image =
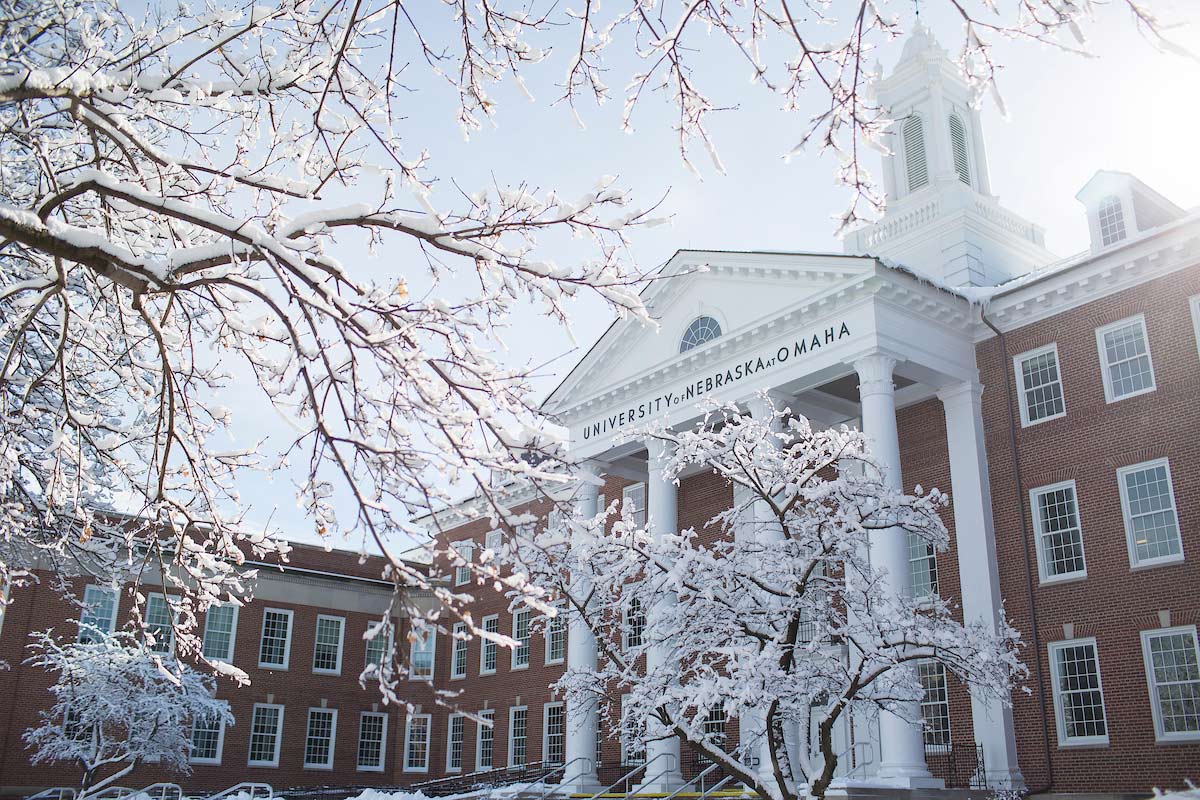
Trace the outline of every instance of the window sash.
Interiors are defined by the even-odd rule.
[[[624,487],[622,491],[622,512],[631,523],[643,528],[647,522],[647,500],[646,485],[642,483],[636,483]]]
[[[318,615],[316,626],[313,661],[313,672],[334,675],[341,674],[342,653],[345,625],[345,618],[325,615]]]
[[[1107,721],[1098,656],[1095,639],[1089,638],[1049,644],[1050,657],[1053,673],[1053,688],[1059,743],[1064,746],[1108,743]]]
[[[494,745],[495,733],[494,710],[484,710],[477,713],[481,721],[477,722],[476,768],[481,771],[494,768]],[[483,720],[491,721],[492,725],[484,724]]]
[[[943,663],[933,660],[917,661],[918,675],[922,684],[923,696],[920,704],[923,724],[923,740],[926,747],[948,747],[951,743],[950,712],[947,673]]]
[[[118,595],[114,589],[91,585],[85,588],[83,606],[80,616],[79,641],[86,643],[94,641],[98,638],[97,633],[110,634],[115,630],[116,615],[118,604]]]
[[[337,713],[336,709],[322,709],[310,708],[308,712],[304,756],[304,769],[332,769],[333,765]]]
[[[388,715],[380,712],[361,712],[360,717],[358,747],[356,757],[356,767],[358,771],[384,771],[385,761]]]
[[[283,705],[261,704],[254,704],[252,715],[248,760],[248,766],[259,766],[278,767],[279,757],[281,742],[281,734],[284,709]]]
[[[514,610],[512,617],[513,623],[513,637],[518,643],[512,652],[511,663],[511,669],[521,669],[529,666],[530,660],[530,621],[531,611],[527,607]]]
[[[429,764],[429,740],[431,721],[431,716],[427,714],[409,715],[406,725],[405,744],[405,772],[427,772]]]
[[[1067,481],[1031,490],[1030,505],[1037,537],[1037,554],[1041,583],[1047,583],[1087,576],[1084,548],[1075,482]]]
[[[1169,463],[1165,458],[1121,468],[1118,473],[1123,513],[1131,566],[1138,567],[1175,562],[1183,559],[1182,545]]]
[[[200,764],[220,765],[223,749],[224,721],[222,717],[215,715],[210,717],[198,717],[193,720],[190,741],[190,748],[189,763]]]
[[[1200,643],[1197,636],[1197,629],[1195,625],[1147,631],[1141,633],[1147,680],[1157,741],[1184,741],[1200,739]]]
[[[473,560],[474,543],[470,541],[461,541],[450,545],[458,556],[468,563],[463,565],[454,565],[454,586],[460,586],[470,583],[471,577],[471,569],[469,563]]]
[[[202,656],[211,661],[232,662],[233,658],[238,614],[238,606],[232,603],[210,606],[206,613],[204,637],[202,647]]]
[[[643,645],[646,626],[646,616],[642,609],[640,599],[635,597],[630,599],[625,609],[625,614],[623,636],[625,649],[635,648]]]
[[[512,767],[526,765],[528,755],[528,710],[526,706],[510,707],[509,722],[509,754],[508,765]]]
[[[387,626],[386,633],[382,628],[376,631],[375,635],[366,640],[366,649],[365,660],[367,665],[381,666],[391,650],[393,637],[391,627]]]
[[[556,607],[558,613],[546,622],[545,645],[545,663],[548,665],[564,663],[566,655],[567,626],[566,621],[567,607],[559,603]]]
[[[293,613],[289,610],[266,608],[264,612],[260,644],[259,660],[258,665],[265,668],[287,669],[290,659],[290,647]]]
[[[459,636],[465,637],[467,633],[467,627],[465,623],[460,622],[453,625],[451,670],[451,678],[465,678],[467,674],[468,652],[469,641]]]
[[[436,641],[436,631],[430,627],[425,629],[412,631],[414,636],[410,646],[410,679],[428,680],[434,678]]]
[[[548,766],[554,766],[563,764],[565,759],[565,744],[566,738],[565,709],[563,703],[552,703],[544,705],[543,738],[543,763]]]
[[[909,570],[910,584],[914,597],[923,598],[938,594],[938,575],[935,549],[932,543],[912,532],[907,532],[907,538],[909,557]]]
[[[167,596],[160,594],[149,594],[146,600],[144,620],[147,632],[153,636],[155,642],[148,647],[153,652],[162,655],[171,654],[174,649],[174,622],[172,609]]]
[[[463,765],[463,756],[465,725],[465,717],[460,713],[451,713],[448,718],[447,739],[447,755],[446,772],[461,772]]]
[[[1147,329],[1142,314],[1098,328],[1096,334],[1106,399],[1110,403],[1154,391],[1156,387]]]
[[[495,674],[498,664],[498,644],[493,640],[481,637],[480,670],[481,675]],[[499,632],[499,624],[498,615],[493,615],[482,618],[483,632],[495,634]]]
[[[631,703],[629,695],[622,695],[620,728],[621,738],[621,765],[632,766],[644,764],[647,757],[644,722],[636,723],[633,719],[629,707]]]
[[[1126,238],[1126,230],[1122,204],[1116,196],[1108,196],[1101,200],[1097,213],[1098,223],[1102,246],[1113,244]]]
[[[1057,343],[1018,355],[1013,359],[1017,382],[1020,387],[1018,396],[1022,425],[1026,427],[1065,416],[1065,400]]]

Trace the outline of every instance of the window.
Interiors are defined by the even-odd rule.
[[[702,731],[706,740],[718,749],[724,749],[726,742],[726,727],[727,717],[723,703],[719,701],[717,705],[708,710],[702,723]]]
[[[345,623],[345,618],[318,614],[316,629],[313,663],[313,672],[334,675],[341,674],[342,651]]]
[[[357,771],[383,772],[385,765],[385,743],[387,738],[388,714],[375,712],[361,712],[360,717],[360,723],[357,756]]]
[[[467,674],[468,644],[467,635],[467,627],[465,623],[458,622],[453,627],[451,670],[451,678],[464,678]]]
[[[631,699],[629,695],[623,695],[621,707],[621,727],[622,765],[632,766],[645,763],[646,759],[645,728],[644,720],[636,719],[631,708]]]
[[[220,765],[223,747],[224,719],[218,715],[213,716],[198,717],[193,720],[191,735],[191,747],[189,761],[193,764],[199,764]]]
[[[1097,212],[1098,222],[1102,246],[1107,246],[1126,238],[1126,231],[1121,201],[1115,196],[1107,196],[1100,201]]]
[[[390,626],[379,625],[374,630],[374,634],[366,639],[366,665],[382,666],[385,660],[389,658],[393,643],[392,630]]]
[[[407,721],[405,739],[405,772],[428,772],[429,760],[429,742],[431,718],[429,714],[410,714]]]
[[[1198,353],[1200,353],[1200,295],[1193,297],[1189,299],[1194,331],[1197,342]]]
[[[717,320],[710,316],[705,315],[697,318],[688,325],[680,341],[679,352],[683,353],[720,337],[723,332]]]
[[[279,757],[281,741],[281,731],[284,709],[282,705],[254,704],[251,725],[248,766],[278,767]]]
[[[309,708],[304,756],[304,769],[332,769],[337,713],[336,709]]]
[[[947,673],[943,663],[932,660],[917,661],[918,675],[922,685],[923,695],[921,702],[922,719],[924,724],[923,734],[925,747],[948,747],[951,743],[950,732],[950,716],[947,685]]]
[[[596,713],[596,740],[594,757],[595,759],[595,766],[598,771],[603,764],[604,717],[602,713]]]
[[[635,597],[630,599],[625,609],[625,616],[623,630],[625,649],[641,647],[644,642],[644,636],[646,625],[646,617],[643,611],[640,599]]]
[[[511,668],[515,670],[528,667],[530,662],[530,608],[521,608],[513,611],[513,619],[512,636],[517,642],[517,646],[512,650]]]
[[[644,483],[637,483],[624,487],[622,494],[623,506],[622,511],[623,517],[633,524],[639,526],[646,526],[646,487]]]
[[[290,655],[290,636],[293,611],[267,608],[264,613],[260,646],[259,667],[287,669]]]
[[[419,630],[413,630],[410,648],[410,679],[418,679],[425,680],[432,679],[434,675],[434,667],[436,640],[436,631],[430,628]]]
[[[1077,505],[1075,482],[1072,480],[1032,490],[1030,494],[1034,525],[1037,535],[1037,555],[1040,576],[1042,583],[1087,576],[1080,523]]]
[[[1052,643],[1048,648],[1053,674],[1053,690],[1059,741],[1060,745],[1079,745],[1108,744],[1108,735],[1095,638]]]
[[[563,764],[565,759],[565,712],[563,703],[552,703],[544,705],[543,738],[543,761],[546,766]]]
[[[487,533],[485,539],[485,548],[493,553],[493,560],[499,557],[503,544],[503,532],[499,530],[494,530]]]
[[[1200,648],[1197,641],[1197,630],[1195,625],[1163,630],[1143,631],[1141,636],[1157,739],[1167,741],[1200,739]]]
[[[450,713],[448,720],[447,746],[446,757],[446,772],[461,772],[463,764],[463,754],[465,719],[461,713]]]
[[[527,707],[523,706],[510,707],[509,718],[509,753],[508,766],[524,766],[527,762],[527,735],[528,713]]]
[[[1020,386],[1018,397],[1022,424],[1027,426],[1065,416],[1065,404],[1060,372],[1057,345],[1052,344],[1045,347],[1016,356],[1014,362],[1017,380]]]
[[[498,646],[497,641],[481,636],[480,675],[488,675],[496,673],[498,655]],[[498,634],[499,627],[498,615],[491,615],[483,618],[482,623],[482,629],[485,634]]]
[[[908,187],[908,191],[912,192],[923,187],[928,184],[928,170],[923,132],[923,123],[919,116],[913,115],[906,119],[901,128]]]
[[[158,654],[169,654],[173,652],[174,642],[174,615],[167,598],[161,594],[149,594],[146,601],[144,621],[146,628],[148,646],[151,651]]]
[[[559,664],[565,662],[567,631],[567,608],[564,603],[556,604],[557,614],[547,621],[545,636],[545,661],[546,665]]]
[[[960,181],[967,185],[971,184],[968,153],[967,135],[965,124],[958,114],[950,114],[949,122],[950,141],[955,170]]]
[[[458,557],[466,563],[460,565],[456,564],[454,568],[454,585],[459,586],[470,583],[471,577],[471,570],[470,563],[473,559],[474,543],[470,541],[464,541],[453,543],[452,548]]]
[[[79,640],[85,643],[95,641],[100,637],[96,634],[111,634],[115,629],[116,613],[118,600],[115,590],[96,586],[88,586],[85,590],[82,613],[81,611]]]
[[[934,545],[916,533],[908,532],[907,536],[909,556],[910,585],[912,589],[914,597],[921,598],[938,594],[938,575]]]
[[[1155,390],[1155,382],[1143,315],[1139,315],[1101,328],[1096,331],[1106,399],[1109,403]]]
[[[1137,567],[1180,561],[1183,556],[1169,467],[1166,458],[1122,468],[1117,472],[1130,556],[1131,566]]]
[[[211,606],[206,613],[202,650],[203,656],[210,661],[219,661],[232,662],[233,658],[238,614],[238,606],[231,604]]]
[[[493,756],[494,734],[495,730],[494,723],[494,711],[489,709],[478,712],[477,732],[476,769],[480,771],[493,769]]]

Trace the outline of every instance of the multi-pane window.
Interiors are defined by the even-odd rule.
[[[106,634],[114,632],[115,627],[117,604],[117,594],[113,589],[89,585],[85,590],[80,622],[80,630],[79,637],[81,642],[91,642],[98,638],[98,633]]]
[[[1045,347],[1019,355],[1014,360],[1017,379],[1020,385],[1019,401],[1022,423],[1026,426],[1060,417],[1065,414],[1065,403],[1056,343]]]
[[[451,678],[464,678],[467,674],[468,646],[466,623],[458,622],[453,627],[451,670]]]
[[[1126,238],[1126,230],[1121,201],[1115,196],[1107,196],[1101,200],[1097,210],[1100,236],[1102,245],[1107,246],[1122,240]]]
[[[565,755],[565,743],[566,729],[564,704],[560,703],[552,703],[544,705],[543,738],[543,762],[548,765],[558,765],[564,763]]]
[[[909,557],[909,570],[910,584],[914,597],[920,598],[938,594],[938,576],[935,550],[933,544],[926,539],[912,532],[907,532],[907,538]]]
[[[413,630],[410,648],[410,678],[426,680],[434,678],[434,661],[436,641],[436,632],[431,628]]]
[[[238,613],[238,606],[231,604],[211,606],[206,613],[206,617],[202,651],[205,658],[210,660],[232,662]]]
[[[1200,295],[1190,297],[1189,303],[1198,353],[1200,353]]]
[[[407,721],[405,740],[405,772],[427,772],[429,765],[429,744],[431,717],[427,714],[410,714]]]
[[[527,608],[514,609],[513,616],[512,637],[517,641],[517,645],[512,652],[511,665],[512,669],[519,669],[527,667],[530,662],[530,621],[531,611]]]
[[[491,552],[494,559],[499,557],[501,549],[503,545],[503,532],[499,530],[488,531],[485,537],[485,548]]]
[[[304,767],[314,769],[333,769],[333,746],[336,728],[337,711],[333,709],[310,708],[308,714],[304,756]]]
[[[625,486],[622,492],[623,506],[623,513],[628,521],[637,526],[645,526],[647,517],[646,513],[647,503],[646,486],[643,482]]]
[[[509,758],[508,763],[510,767],[526,765],[527,759],[528,709],[524,706],[510,707],[509,720]]]
[[[1049,653],[1053,674],[1053,690],[1059,739],[1060,745],[1093,744],[1108,744],[1108,733],[1096,644],[1094,639],[1078,639],[1049,644]]]
[[[1123,468],[1117,471],[1131,562],[1132,566],[1144,566],[1181,560],[1183,555],[1169,466],[1166,458]]]
[[[197,716],[193,721],[191,733],[191,747],[189,759],[192,764],[220,764],[223,745],[224,721],[220,715]]]
[[[259,667],[274,668],[286,669],[289,663],[292,614],[290,610],[271,609],[267,608],[264,612],[260,645]]]
[[[448,720],[446,767],[447,772],[461,772],[463,764],[463,754],[465,719],[461,713],[450,713]]]
[[[1155,390],[1155,382],[1144,317],[1139,315],[1101,328],[1096,332],[1107,403]]]
[[[565,605],[560,604],[556,606],[557,612],[555,616],[547,621],[546,632],[546,641],[545,664],[559,664],[564,662],[566,653],[567,627],[566,619],[567,609]]]
[[[925,747],[942,747],[950,745],[950,713],[946,670],[943,663],[932,660],[917,661],[917,668],[923,691],[921,706],[922,718],[924,725],[923,735]]]
[[[387,731],[388,714],[376,712],[362,712],[360,716],[360,723],[356,764],[359,771],[383,771],[385,764],[385,746]]]
[[[624,608],[624,622],[623,631],[625,649],[634,648],[642,646],[647,622],[640,599],[635,597],[630,599]]]
[[[388,657],[392,643],[392,633],[390,628],[379,627],[366,641],[366,664],[371,665],[381,666]]]
[[[318,673],[333,674],[340,674],[341,668],[343,639],[344,635],[345,619],[341,617],[319,615],[317,621],[314,650],[313,671]]]
[[[494,767],[494,736],[495,732],[494,711],[489,709],[478,712],[477,733],[476,764],[476,770],[488,770]]]
[[[254,704],[251,723],[248,766],[278,767],[281,741],[281,731],[284,709],[282,705]]]
[[[161,594],[152,594],[147,597],[144,620],[148,636],[149,648],[152,652],[160,654],[168,654],[173,651],[174,641],[174,622],[172,609],[167,598]]]
[[[471,578],[471,571],[470,562],[472,561],[474,550],[474,543],[470,541],[455,542],[452,547],[458,558],[462,560],[462,564],[455,563],[454,570],[454,586],[460,586],[469,583]]]
[[[690,323],[681,338],[679,349],[680,354],[720,337],[722,332],[719,322],[711,316],[704,315],[697,318]]]
[[[702,731],[706,740],[718,749],[724,749],[726,741],[726,729],[727,717],[723,702],[719,701],[715,706],[709,709],[704,718],[702,725]]]
[[[1161,740],[1191,740],[1200,738],[1200,648],[1197,641],[1197,630],[1195,626],[1142,632],[1142,642],[1157,738]]]
[[[1031,490],[1031,504],[1038,543],[1037,554],[1041,580],[1047,582],[1086,575],[1082,536],[1074,480]]]
[[[623,695],[621,709],[621,727],[622,765],[638,765],[646,762],[646,732],[644,720],[636,717],[632,712],[630,695]]]
[[[494,674],[497,668],[498,652],[498,645],[496,641],[481,635],[480,668],[480,675]],[[498,615],[491,615],[483,618],[482,623],[482,628],[485,634],[498,634],[499,628]]]

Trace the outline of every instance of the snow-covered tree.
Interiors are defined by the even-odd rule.
[[[773,419],[743,417],[735,406],[711,405],[694,431],[650,433],[673,446],[666,472],[674,479],[695,466],[714,471],[732,485],[736,501],[703,531],[659,532],[638,526],[614,504],[591,520],[569,520],[521,543],[516,559],[546,586],[554,586],[596,634],[601,653],[599,672],[568,672],[557,686],[569,696],[624,694],[625,729],[680,736],[694,749],[766,797],[782,800],[824,795],[845,752],[836,731],[851,715],[862,723],[882,710],[910,716],[923,695],[917,663],[938,663],[976,692],[1008,699],[1014,682],[1026,672],[1018,657],[1019,636],[1004,622],[996,635],[981,624],[960,624],[951,605],[936,595],[921,597],[888,587],[909,576],[891,576],[869,563],[870,539],[880,536],[918,536],[939,551],[947,548],[948,534],[939,515],[946,498],[936,490],[906,494],[889,487],[867,452],[862,433],[847,429],[814,430],[805,419],[776,408]],[[753,735],[735,752],[725,753],[720,735],[703,724],[713,714],[752,721]],[[633,639],[628,634],[632,618],[645,629]],[[572,594],[572,587],[589,586],[587,595]],[[814,746],[795,743],[806,739],[816,730]],[[645,659],[656,648],[666,658]]]
[[[81,790],[95,792],[118,782],[140,764],[151,762],[172,771],[188,774],[194,721],[208,728],[234,723],[226,701],[214,699],[215,678],[185,666],[167,670],[160,659],[129,633],[108,634],[93,630],[76,642],[61,642],[50,632],[36,635],[29,663],[56,676],[50,691],[55,701],[49,710],[40,713],[40,724],[26,731],[23,739],[30,750],[32,763],[67,763],[82,769]]]

